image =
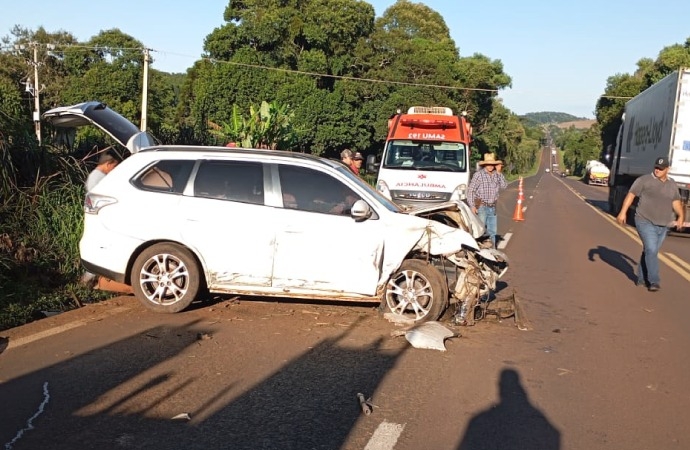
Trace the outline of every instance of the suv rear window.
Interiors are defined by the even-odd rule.
[[[165,160],[157,162],[153,165],[149,167],[134,181],[134,185],[142,189],[147,190],[177,193],[182,193],[186,185],[195,162],[190,160]]]
[[[263,165],[259,163],[240,161],[202,161],[194,181],[194,195],[199,197],[212,198],[255,204],[264,204],[263,179]]]

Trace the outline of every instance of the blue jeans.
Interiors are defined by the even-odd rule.
[[[496,248],[497,222],[497,218],[496,211],[495,207],[490,207],[482,205],[478,209],[477,215],[484,225],[486,229],[486,232],[490,237],[493,244],[494,248]]]
[[[646,280],[649,284],[659,284],[660,282],[658,254],[669,229],[665,226],[658,226],[637,215],[635,217],[635,223],[638,234],[643,244],[643,250],[637,270],[638,283],[642,283]]]

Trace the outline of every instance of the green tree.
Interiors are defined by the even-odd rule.
[[[237,142],[241,147],[254,148],[262,148],[276,150],[292,150],[297,140],[297,133],[291,122],[294,114],[288,105],[280,105],[275,102],[268,103],[263,101],[258,109],[252,105],[249,109],[249,116],[246,118],[241,115],[238,105],[233,105],[230,121],[221,123],[216,132],[225,142]]]
[[[672,72],[683,67],[690,67],[690,37],[682,44],[676,44],[665,47],[659,52],[656,59],[643,58],[638,61],[636,71],[632,74],[617,74],[608,78],[604,96],[598,100],[595,112],[600,129],[603,154],[611,154],[615,145],[617,133],[621,123],[625,105],[628,100],[637,95]]]
[[[477,151],[473,153],[472,160],[475,164],[480,158],[483,153],[492,152],[496,154],[498,158],[504,160],[507,172],[513,174],[524,173],[530,170],[536,159],[539,148],[539,139],[544,135],[538,128],[526,126],[518,116],[511,112],[498,101],[492,108],[492,113],[487,119],[485,127],[475,138],[475,147]]]
[[[456,112],[469,111],[478,131],[490,125],[488,120],[497,90],[510,85],[510,78],[504,74],[502,64],[480,55],[461,59],[442,16],[425,5],[401,0],[386,10],[381,18],[375,20],[372,5],[352,0],[306,1],[247,0],[228,4],[224,17],[226,24],[214,30],[205,40],[205,50],[211,60],[199,61],[189,73],[190,77],[184,90],[185,100],[181,109],[188,112],[196,126],[227,122],[230,114],[228,104],[249,105],[269,100],[293,106],[295,128],[301,130],[297,147],[302,150],[333,157],[345,146],[369,152],[379,152],[385,137],[388,118],[398,110],[417,105],[449,106]],[[371,81],[357,81],[338,77],[364,78]]]
[[[602,143],[601,142],[599,125],[596,124],[590,128],[585,130],[572,127],[564,131],[557,141],[558,146],[564,151],[563,157],[564,163],[571,173],[575,175],[584,176],[586,163],[591,160],[600,160]]]

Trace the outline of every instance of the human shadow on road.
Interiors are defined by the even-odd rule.
[[[623,273],[632,281],[638,280],[635,273],[635,269],[637,265],[637,261],[622,253],[599,245],[598,248],[590,249],[588,253],[588,259],[591,261],[595,261],[595,254],[602,261],[617,269]]]
[[[552,450],[560,449],[560,433],[548,420],[541,411],[531,405],[525,391],[520,382],[519,374],[514,369],[505,369],[501,372],[499,385],[500,391],[500,403],[475,416],[469,423],[466,434],[459,446],[459,450],[525,450],[529,449]]]
[[[394,368],[399,358],[409,347],[387,346],[383,336],[363,345],[353,345],[351,339],[356,329],[364,326],[360,317],[342,331],[337,327],[330,333],[326,328],[313,332],[317,342],[287,361],[277,358],[270,348],[291,337],[270,335],[270,325],[253,326],[254,335],[247,338],[260,341],[252,352],[244,352],[240,347],[244,341],[232,341],[236,348],[212,336],[222,333],[224,323],[209,325],[199,318],[181,326],[162,326],[149,328],[121,340],[0,383],[0,398],[4,399],[0,413],[0,442],[13,449],[15,442],[23,448],[48,448],[55,450],[98,448],[239,449],[342,449],[363,412],[359,406],[357,394],[373,397],[385,376]],[[257,361],[264,362],[276,369],[254,385],[250,366]],[[221,353],[235,355],[229,368]]]

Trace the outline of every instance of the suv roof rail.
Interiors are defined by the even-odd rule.
[[[216,153],[235,154],[258,155],[264,155],[282,157],[322,162],[324,161],[335,162],[341,164],[341,160],[330,160],[326,158],[322,158],[308,153],[296,152],[288,150],[278,150],[262,149],[239,147],[212,146],[190,145],[167,145],[158,145],[142,148],[140,152],[168,152],[177,151],[201,153]]]

